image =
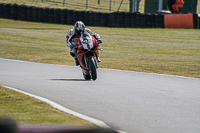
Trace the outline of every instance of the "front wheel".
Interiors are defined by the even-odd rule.
[[[91,75],[90,74],[86,74],[82,68],[83,74],[83,76],[85,80],[91,80]]]
[[[89,62],[91,74],[93,80],[96,80],[97,78],[97,74],[95,62],[94,58],[89,58]]]

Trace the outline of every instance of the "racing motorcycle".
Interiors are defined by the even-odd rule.
[[[96,80],[97,78],[97,73],[96,69],[98,68],[98,50],[104,51],[102,49],[98,48],[99,44],[95,38],[88,33],[82,33],[81,36],[78,41],[77,50],[77,55],[76,55],[78,60],[83,73],[83,76],[85,80]]]

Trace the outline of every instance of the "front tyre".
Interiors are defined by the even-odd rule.
[[[83,72],[83,76],[85,80],[91,80],[91,75],[90,74],[86,74],[82,68]]]
[[[85,81],[86,80],[91,80],[91,75],[88,75],[84,74]]]
[[[89,58],[89,62],[91,74],[93,80],[96,80],[97,78],[97,74],[95,62],[94,58]]]

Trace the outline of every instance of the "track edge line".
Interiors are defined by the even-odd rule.
[[[37,96],[33,94],[28,93],[12,87],[1,85],[2,86],[15,91],[22,93],[37,99],[42,101],[59,110],[65,113],[73,115],[79,118],[83,119],[96,125],[97,126],[101,127],[102,128],[110,128],[107,124],[102,121],[96,119],[82,114],[76,112],[69,109],[50,100],[39,96]]]

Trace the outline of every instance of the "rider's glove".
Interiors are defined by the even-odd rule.
[[[95,34],[95,39],[97,40],[98,44],[102,43],[101,39],[99,34]]]
[[[102,43],[101,39],[100,39],[96,41],[98,42],[98,44]]]
[[[74,43],[71,43],[70,48],[72,49],[78,46]]]

